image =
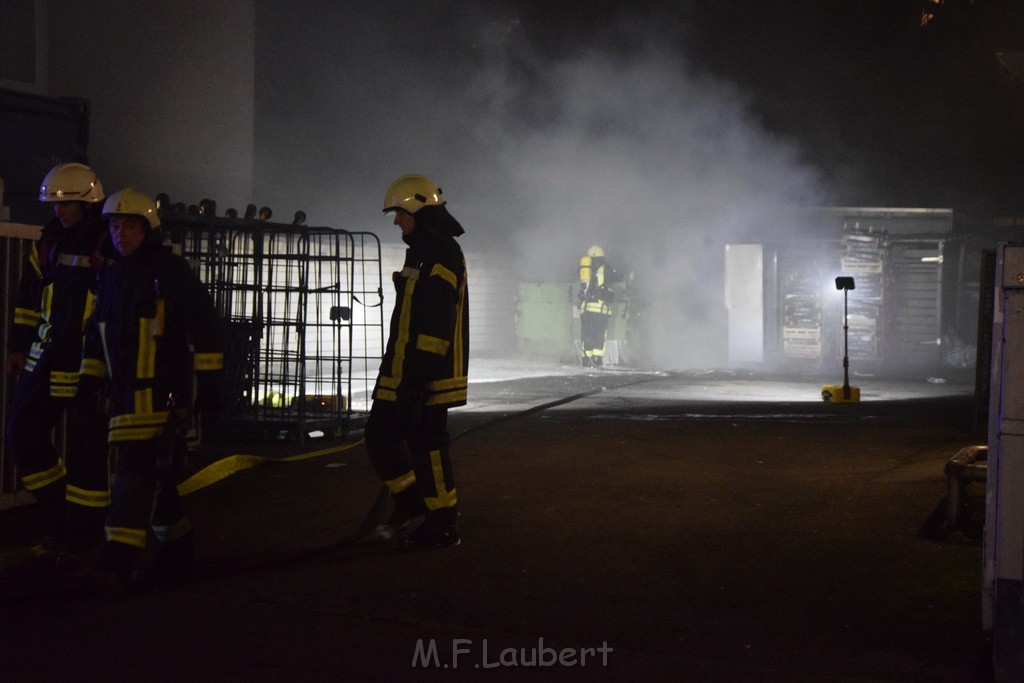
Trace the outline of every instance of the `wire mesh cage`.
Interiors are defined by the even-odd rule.
[[[369,398],[383,351],[381,252],[379,239],[370,233],[272,223],[268,221],[188,215],[162,217],[163,228],[209,289],[227,325],[224,408],[227,424],[239,424],[274,438],[303,438],[343,434],[368,411]]]

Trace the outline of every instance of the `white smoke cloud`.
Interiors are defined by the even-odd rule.
[[[468,168],[493,167],[488,177],[500,176],[500,181],[470,191],[481,217],[499,221],[523,257],[522,271],[526,280],[572,280],[579,257],[591,243],[602,244],[612,264],[634,274],[635,331],[648,362],[679,367],[709,366],[724,363],[723,245],[728,242],[786,241],[808,233],[814,227],[801,225],[800,206],[822,205],[824,194],[814,169],[801,163],[799,147],[769,135],[752,117],[744,96],[729,84],[693,70],[680,56],[656,42],[657,25],[647,26],[643,49],[623,55],[587,48],[562,59],[545,61],[520,43],[499,43],[468,89],[478,149],[486,154]]]
[[[524,280],[574,281],[580,254],[593,243],[602,244],[616,268],[634,274],[637,339],[642,339],[647,362],[676,367],[711,366],[724,362],[723,251],[726,242],[783,241],[809,233],[795,207],[827,204],[815,170],[802,163],[799,146],[771,135],[758,124],[742,91],[688,64],[655,17],[611,22],[590,31],[590,41],[546,55],[510,10],[496,19],[496,9],[462,2],[459,12],[437,17],[425,8],[406,13],[410,3],[386,1],[363,13],[320,6],[315,25],[304,25],[303,39],[262,62],[256,79],[274,85],[257,114],[258,168],[272,170],[273,178],[256,182],[275,203],[304,196],[311,223],[391,234],[388,222],[380,217],[378,200],[390,179],[407,172],[427,173],[443,187],[453,212],[468,229],[462,243],[467,250],[503,250],[518,258]],[[269,8],[261,13],[261,37],[280,30]]]

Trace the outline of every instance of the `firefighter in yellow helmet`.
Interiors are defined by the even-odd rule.
[[[580,289],[578,295],[581,331],[581,364],[585,367],[603,367],[607,326],[612,313],[610,306],[614,299],[614,294],[608,286],[618,278],[607,263],[604,250],[599,245],[592,245],[580,260],[579,269]]]
[[[99,179],[89,165],[68,162],[52,168],[41,183],[39,200],[53,205],[54,217],[45,227],[26,258],[17,295],[5,372],[20,375],[7,413],[6,450],[14,457],[23,486],[34,495],[45,522],[42,551],[55,551],[58,564],[74,567],[86,562],[102,541],[103,520],[109,503],[107,450],[102,407],[81,400],[78,391],[83,332],[94,309],[95,293],[111,252],[99,212],[104,193]],[[62,415],[67,415],[68,458],[65,464],[54,445],[54,428]]]
[[[440,189],[426,176],[413,174],[397,178],[386,191],[383,210],[394,213],[394,221],[408,247],[402,271],[393,274],[397,297],[391,320],[389,337],[373,394],[373,402],[365,428],[365,441],[372,463],[392,494],[395,508],[390,518],[376,530],[381,539],[398,538],[400,545],[414,550],[459,545],[458,502],[449,450],[447,409],[466,404],[469,346],[467,273],[464,255],[455,239],[465,231],[448,211]],[[413,530],[420,517],[423,521]]]
[[[99,558],[96,576],[102,583],[125,586],[169,577],[192,561],[193,549],[189,520],[176,490],[183,464],[184,434],[192,405],[192,381],[196,379],[200,415],[207,423],[216,417],[223,360],[222,323],[207,290],[185,260],[162,245],[159,236],[160,220],[155,202],[141,191],[130,187],[109,196],[102,210],[117,254],[106,274],[86,341],[81,370],[83,383],[93,390],[105,390],[110,402],[109,442],[117,451],[117,468],[105,530],[107,539]],[[151,530],[156,542],[152,556],[144,556]]]

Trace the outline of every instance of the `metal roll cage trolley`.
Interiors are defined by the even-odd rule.
[[[217,430],[267,438],[294,440],[347,435],[368,410],[369,398],[383,352],[383,301],[380,240],[373,233],[305,226],[305,213],[298,211],[291,224],[271,222],[272,210],[249,205],[241,219],[233,209],[218,217],[214,201],[204,200],[198,205],[171,204],[166,194],[157,197],[165,239],[192,264],[228,326],[223,404],[224,418]]]

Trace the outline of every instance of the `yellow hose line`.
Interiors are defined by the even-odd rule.
[[[304,460],[339,453],[349,450],[363,443],[360,439],[354,443],[281,458],[275,458],[244,454],[235,454],[212,463],[193,475],[177,486],[179,495],[187,495],[211,485],[240,471],[252,468],[263,462],[288,462]]]
[[[274,458],[244,454],[235,454],[212,463],[177,486],[179,494],[184,496],[209,486],[240,471],[252,468],[263,462],[295,462],[344,452],[362,444],[363,439],[350,444],[279,458]],[[36,557],[44,556],[50,551],[42,545],[9,548],[0,552],[0,572]]]
[[[23,546],[10,548],[0,552],[0,571],[5,570],[29,560],[47,554],[48,550],[41,545],[31,546],[33,547]]]

